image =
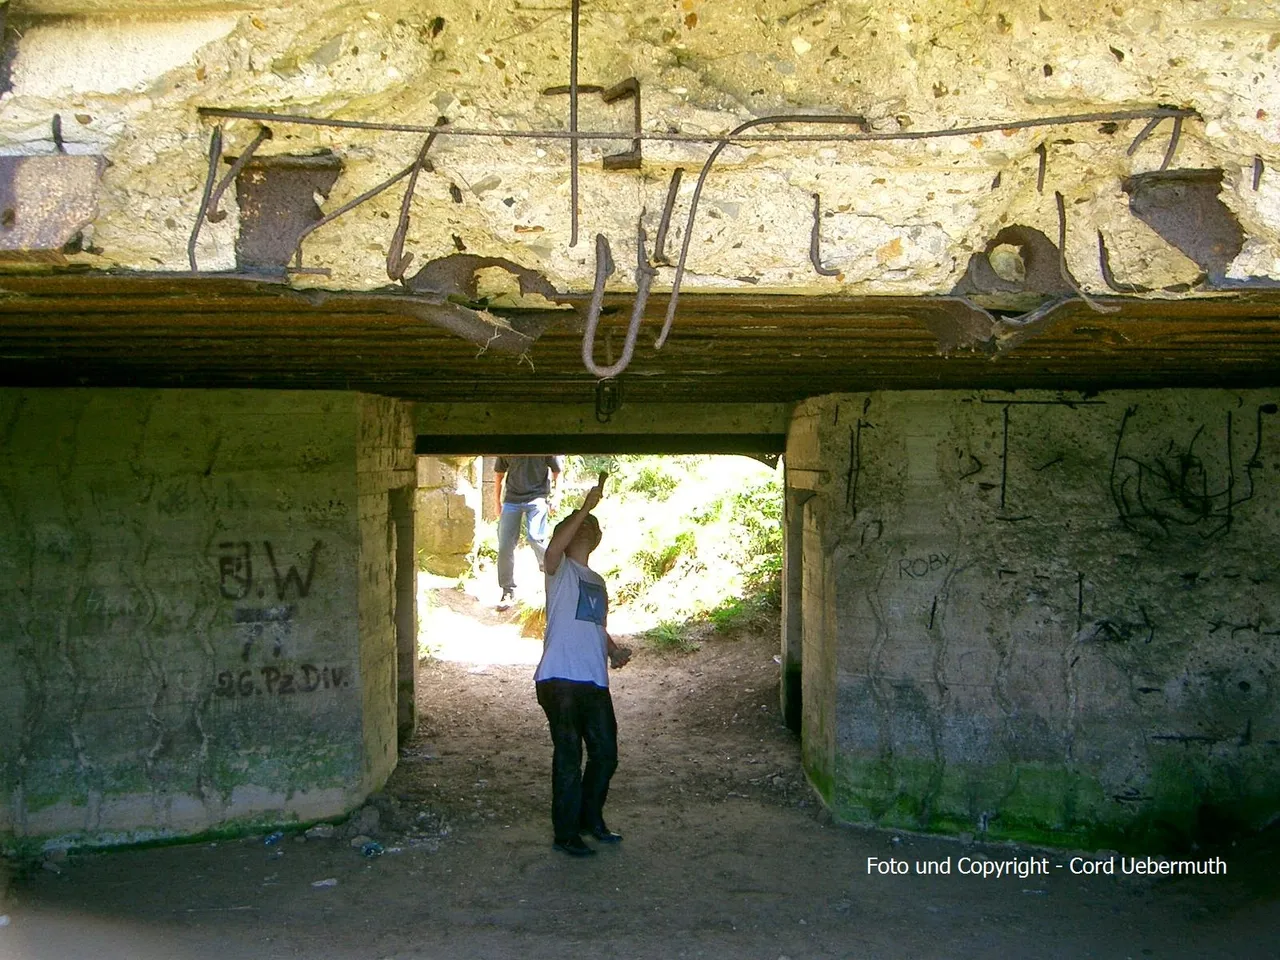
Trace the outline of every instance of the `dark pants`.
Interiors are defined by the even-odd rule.
[[[552,817],[556,842],[579,835],[581,830],[604,826],[602,811],[608,793],[609,783],[617,765],[617,726],[609,690],[586,682],[552,679],[536,683],[537,699],[548,718],[553,745],[552,786]],[[582,767],[582,742],[586,742],[587,760],[584,771]]]

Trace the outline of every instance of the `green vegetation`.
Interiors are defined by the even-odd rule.
[[[553,504],[552,526],[579,505],[601,471],[609,474],[604,498],[596,512],[605,535],[591,562],[610,585],[612,631],[640,636],[648,646],[666,651],[687,652],[697,649],[701,641],[716,634],[731,635],[749,629],[769,629],[781,603],[782,495],[781,470],[740,456],[570,456],[560,481],[559,504]],[[481,525],[473,557],[475,575],[491,578],[496,556],[496,524]],[[514,614],[526,636],[539,631],[539,612],[520,606]]]
[[[673,652],[692,652],[707,636],[765,627],[776,616],[781,596],[782,496],[781,472],[746,457],[674,456],[619,456],[611,457],[570,457],[566,470],[562,514],[576,506],[602,469],[610,473],[604,500],[596,510],[605,535],[592,563],[608,580],[614,607],[610,618],[623,621],[652,648]]]

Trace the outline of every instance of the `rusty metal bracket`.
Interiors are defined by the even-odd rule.
[[[67,153],[63,137],[62,122],[61,114],[56,113],[52,115],[51,124],[51,130],[52,138],[56,152],[60,154]]]
[[[1255,155],[1253,162],[1252,173],[1252,189],[1254,192],[1258,191],[1264,170],[1264,163],[1263,158],[1259,155]]]
[[[823,266],[820,254],[820,219],[821,215],[820,200],[820,194],[814,192],[812,196],[813,202],[813,222],[811,233],[809,252],[810,260],[816,272],[822,276],[834,277],[840,275],[840,270]]]
[[[615,363],[606,367],[598,366],[594,360],[595,340],[602,307],[605,280],[615,271],[608,242],[602,234],[596,235],[596,277],[583,335],[582,358],[586,369],[599,379],[610,379],[621,373],[631,361],[652,282],[657,273],[648,262],[646,252],[647,235],[641,223],[637,223],[637,266],[635,276],[637,289],[621,358]]]
[[[1195,261],[1213,283],[1223,281],[1230,266],[1243,247],[1244,233],[1236,217],[1220,198],[1223,170],[1194,168],[1181,170],[1157,171],[1134,175],[1122,181],[1121,188],[1129,197],[1129,210],[1169,243]]]
[[[642,128],[642,112],[640,84],[638,78],[633,76],[603,91],[601,95],[605,104],[610,104],[630,98],[633,100],[633,132],[636,136],[632,139],[630,150],[605,156],[601,161],[605,170],[640,169],[642,165],[642,143],[639,138]]]
[[[622,382],[612,378],[597,380],[595,394],[595,413],[597,421],[601,423],[608,423],[612,417],[622,406]]]
[[[602,165],[605,170],[640,169],[642,165],[642,112],[640,83],[637,77],[630,77],[608,88],[594,84],[578,84],[577,93],[598,93],[605,104],[612,104],[629,98],[633,100],[633,127],[630,150],[607,155],[602,158]],[[546,88],[541,92],[547,96],[571,94],[571,86],[560,85]]]

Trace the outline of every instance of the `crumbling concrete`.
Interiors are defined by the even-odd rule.
[[[1088,847],[1177,845],[1272,824],[1280,813],[1280,666],[1275,551],[1280,483],[1275,391],[1191,391],[1110,392],[1095,397],[1033,393],[884,393],[823,397],[799,406],[787,445],[789,501],[802,501],[803,754],[808,774],[837,815],[852,821]]]
[[[411,434],[402,404],[353,394],[231,391],[0,390],[0,712],[11,734],[0,748],[0,830],[8,838],[94,844],[184,835],[257,823],[332,816],[348,810],[381,785],[396,761],[395,537],[388,516],[388,490],[413,484]]]
[[[1171,152],[1171,119],[1132,149],[1143,120],[1000,128],[949,139],[738,144],[723,151],[705,187],[689,250],[689,288],[861,294],[943,293],[960,281],[970,256],[1013,224],[1057,237],[1054,192],[1064,193],[1068,224],[1065,258],[1084,289],[1106,292],[1096,235],[1104,233],[1114,274],[1126,283],[1158,290],[1196,281],[1198,264],[1132,213],[1124,181],[1163,168],[1222,171],[1221,199],[1245,238],[1225,272],[1228,278],[1280,278],[1279,73],[1271,67],[1280,34],[1271,9],[1248,1],[1141,0],[1119,7],[1052,0],[874,5],[844,1],[811,5],[761,0],[748,9],[714,0],[646,1],[615,8],[582,6],[579,81],[609,87],[635,76],[640,83],[643,133],[707,136],[704,142],[645,140],[640,169],[605,169],[601,157],[631,147],[632,100],[608,104],[590,90],[580,95],[580,130],[618,131],[619,139],[580,142],[579,242],[570,244],[568,143],[522,136],[439,136],[416,183],[403,247],[418,267],[459,253],[509,261],[546,278],[556,291],[589,290],[594,272],[593,233],[607,235],[619,264],[634,263],[637,219],[654,238],[673,169],[686,169],[667,243],[668,260],[681,243],[698,171],[718,137],[747,120],[802,112],[865,118],[870,131],[883,136],[1171,104],[1191,111]],[[34,0],[10,14],[20,26],[0,133],[0,146],[14,154],[51,153],[50,118],[61,115],[67,151],[108,157],[97,215],[77,260],[99,267],[182,270],[205,183],[212,121],[197,114],[198,107],[232,107],[430,128],[441,118],[470,131],[564,131],[569,98],[546,91],[569,82],[569,11],[503,7],[472,0],[356,3],[318,0],[235,9],[233,5]],[[299,284],[366,290],[387,283],[387,254],[405,195],[402,181],[304,241],[305,264],[330,273],[292,278]],[[415,161],[425,133],[325,128],[270,121],[274,135],[259,154],[304,156],[332,149],[344,171],[322,208],[330,213]],[[229,195],[226,220],[203,225],[195,252],[202,270],[234,270],[241,212]],[[259,132],[257,120],[224,120],[227,154],[238,155]],[[823,276],[808,259],[816,193]],[[655,291],[673,282],[672,264],[659,262]],[[610,287],[633,288],[632,271],[619,270]],[[754,133],[814,131],[768,126]],[[854,122],[827,132],[857,132]]]

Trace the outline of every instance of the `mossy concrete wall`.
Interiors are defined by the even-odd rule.
[[[374,532],[399,460],[411,456],[394,403],[349,394],[228,391],[75,390],[2,392],[0,402],[0,716],[8,735],[0,739],[0,828],[8,837],[90,843],[185,835],[258,822],[331,816],[349,808],[384,780],[395,758],[395,644],[388,606],[378,587],[389,565],[386,526]]]
[[[804,494],[803,756],[813,782],[840,817],[853,821],[1084,846],[1168,847],[1267,825],[1280,817],[1280,563],[1273,545],[1280,530],[1280,392],[1173,390],[1079,396],[1038,393],[879,393],[816,398],[798,407],[789,437],[788,482]]]

